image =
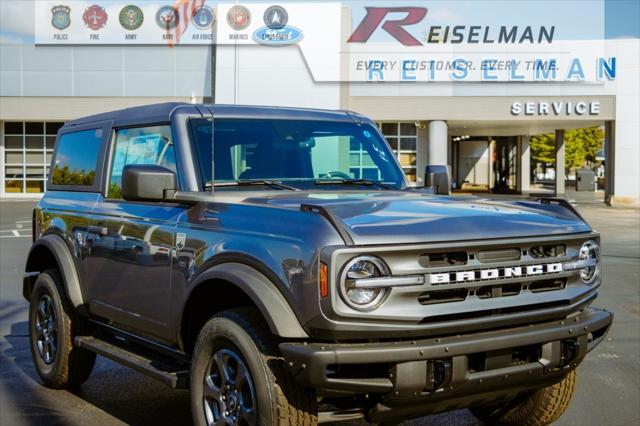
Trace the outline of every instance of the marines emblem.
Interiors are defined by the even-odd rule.
[[[119,17],[119,21],[123,28],[130,31],[134,31],[138,29],[142,26],[144,20],[144,16],[143,12],[139,7],[132,5],[128,5],[123,8],[120,12]]]
[[[55,6],[51,9],[52,13],[52,20],[51,22],[54,27],[59,30],[63,30],[69,27],[71,22],[70,17],[71,8],[67,6],[59,5],[60,6]]]
[[[251,13],[245,6],[237,5],[229,9],[227,16],[227,21],[230,27],[235,30],[238,31],[246,29],[250,25],[251,21]]]

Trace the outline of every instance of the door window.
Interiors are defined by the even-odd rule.
[[[122,198],[122,170],[127,165],[157,165],[162,166],[176,173],[176,163],[174,146],[171,135],[171,129],[169,125],[120,129],[116,133],[116,140],[113,152],[111,171],[108,190],[108,198]]]

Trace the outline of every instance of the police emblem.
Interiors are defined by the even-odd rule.
[[[164,6],[160,8],[156,14],[156,22],[161,29],[171,30],[175,28],[179,20],[179,16],[178,11],[171,6]]]
[[[52,13],[52,20],[51,22],[54,27],[59,30],[63,30],[69,27],[71,22],[70,17],[71,8],[67,6],[59,5],[60,6],[55,6],[51,9]]]
[[[108,19],[108,15],[103,7],[97,5],[93,5],[88,8],[84,11],[83,18],[84,22],[87,27],[94,31],[100,30],[102,28],[106,25]]]
[[[139,7],[132,5],[128,5],[123,8],[120,12],[119,17],[119,21],[123,28],[130,31],[134,31],[138,29],[142,26],[144,20],[144,16],[143,12]]]
[[[251,21],[251,14],[249,10],[245,7],[240,5],[236,5],[229,9],[227,16],[227,21],[230,27],[237,31],[244,30],[250,25]]]
[[[195,9],[192,15],[192,22],[195,27],[201,30],[206,30],[212,27],[216,19],[214,10],[210,6],[202,5]]]
[[[280,29],[286,26],[288,22],[288,14],[286,10],[282,7],[278,5],[274,5],[267,8],[263,16],[265,24],[268,28],[275,29]]]

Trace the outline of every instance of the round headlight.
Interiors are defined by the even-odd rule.
[[[589,265],[580,269],[580,275],[583,282],[590,284],[596,281],[600,274],[599,251],[599,247],[596,241],[590,240],[582,244],[579,253],[579,260]]]
[[[358,310],[370,310],[375,308],[381,302],[388,292],[388,288],[356,288],[355,284],[356,280],[361,279],[383,277],[391,275],[388,268],[381,259],[371,256],[361,256],[353,259],[346,264],[341,275],[340,292],[342,299],[351,307]]]

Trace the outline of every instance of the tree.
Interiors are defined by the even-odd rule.
[[[537,163],[541,163],[545,165],[549,165],[555,162],[555,135],[551,133],[533,136],[530,139],[531,158]]]
[[[565,166],[568,170],[582,167],[588,162],[595,162],[596,153],[602,148],[602,143],[604,136],[604,130],[599,126],[570,130],[565,132]],[[555,163],[555,154],[556,140],[554,132],[540,135],[532,136],[530,140],[531,156],[536,163],[541,163],[545,165],[550,165]]]

